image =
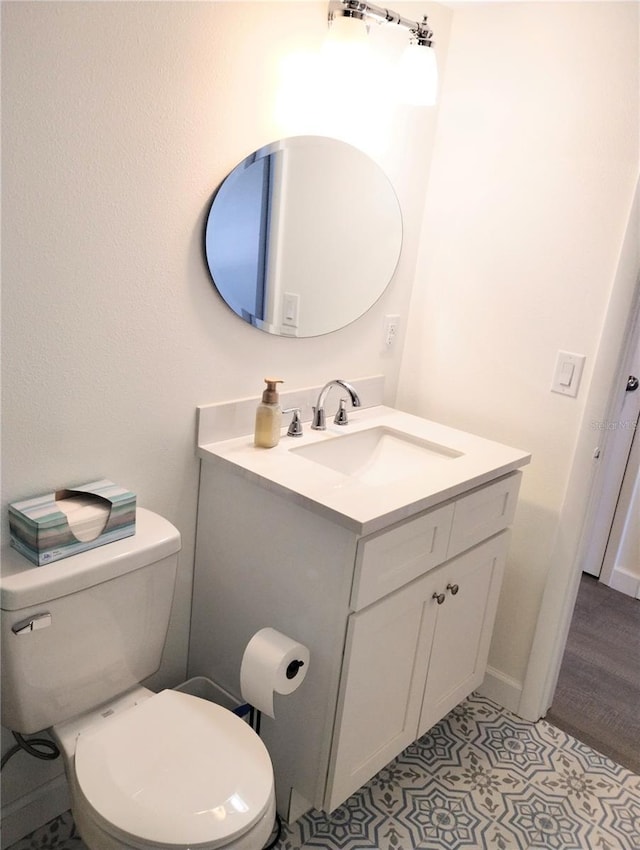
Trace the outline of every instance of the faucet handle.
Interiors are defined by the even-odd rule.
[[[303,431],[300,417],[301,413],[301,408],[296,407],[282,410],[282,414],[293,413],[292,419],[287,432],[287,436],[295,437],[299,437],[303,436]]]
[[[314,430],[326,430],[325,417],[325,412],[323,406],[313,406],[312,411],[313,415],[311,427]]]
[[[348,399],[346,398],[341,398],[339,401],[339,407],[335,415],[334,424],[338,425],[343,426],[348,424],[348,418],[346,406]]]

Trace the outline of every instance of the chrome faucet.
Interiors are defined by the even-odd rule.
[[[353,386],[341,379],[335,379],[328,382],[320,391],[316,404],[313,408],[313,416],[311,428],[315,430],[325,430],[326,428],[324,405],[328,394],[331,388],[335,385],[340,386],[348,392],[353,407],[360,407],[361,403],[358,394]],[[346,425],[348,421],[345,407],[343,403],[347,401],[342,399],[333,423],[340,425]]]

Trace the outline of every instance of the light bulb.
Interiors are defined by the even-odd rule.
[[[432,106],[436,104],[437,98],[438,76],[436,57],[435,51],[430,47],[411,42],[405,49],[401,57],[398,69],[400,100],[410,105],[425,106]]]
[[[325,63],[332,77],[344,85],[360,78],[367,73],[367,68],[370,63],[370,48],[368,38],[368,29],[363,21],[353,18],[341,16],[335,18],[331,23],[322,48],[322,52]]]
[[[338,15],[334,15],[329,24],[327,38],[329,42],[345,42],[349,43],[358,42],[366,42],[368,35],[368,26],[365,21],[357,17]]]

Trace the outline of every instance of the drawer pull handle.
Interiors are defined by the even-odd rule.
[[[447,583],[446,589],[450,591],[452,595],[456,595],[458,593],[459,589],[459,585],[457,584],[453,584],[449,583],[448,585]]]
[[[444,593],[437,594],[439,593],[435,592],[432,594],[432,598],[436,600],[438,605],[444,604],[446,597]]]

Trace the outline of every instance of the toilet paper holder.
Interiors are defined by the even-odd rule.
[[[299,674],[300,668],[304,666],[305,662],[300,659],[294,659],[287,666],[285,675],[287,679],[293,679]]]

